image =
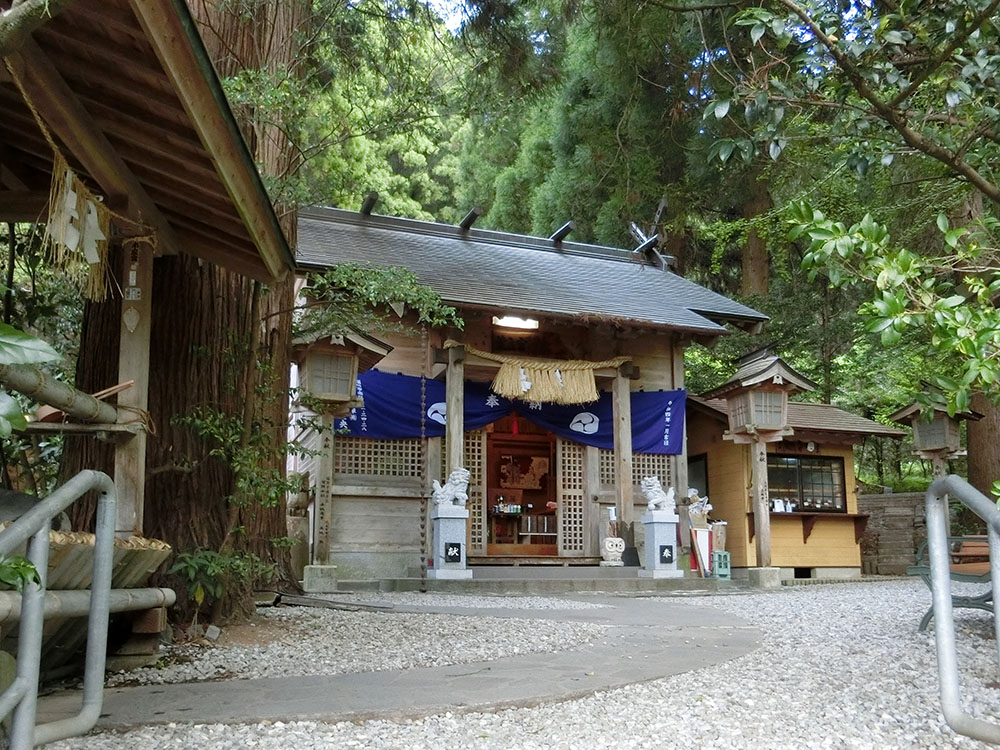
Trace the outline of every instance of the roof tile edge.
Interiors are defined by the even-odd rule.
[[[300,210],[299,218],[331,221],[359,226],[395,230],[405,230],[413,233],[457,239],[488,244],[502,244],[513,247],[545,251],[558,255],[570,254],[606,259],[658,268],[656,264],[650,262],[642,255],[626,249],[594,244],[573,242],[564,240],[556,242],[547,238],[493,230],[472,228],[464,231],[460,226],[429,221],[373,214],[367,215],[344,209],[329,207],[311,206]]]

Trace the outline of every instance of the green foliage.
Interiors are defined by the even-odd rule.
[[[22,556],[0,557],[0,582],[13,588],[17,591],[23,592],[25,586],[30,583],[41,586],[41,580],[36,568],[29,560]]]
[[[777,159],[787,141],[816,135],[811,125],[822,121],[828,141],[844,139],[851,144],[841,163],[863,176],[875,165],[889,166],[897,159],[925,158],[937,162],[984,193],[992,202],[1000,202],[997,167],[1000,149],[1000,93],[996,84],[1000,70],[1000,28],[996,25],[997,0],[962,2],[918,0],[901,4],[838,6],[818,0],[767,0],[759,6],[739,10],[731,20],[758,53],[748,59],[749,68],[734,81],[732,93],[718,98],[712,113],[736,119],[741,111],[746,147]],[[725,150],[720,146],[715,153],[722,159]]]
[[[215,550],[199,549],[177,553],[174,564],[168,572],[178,575],[186,585],[188,597],[195,603],[196,608],[213,603],[223,597],[227,586],[238,585],[243,588],[261,584],[270,584],[277,571],[275,564],[263,562],[256,554],[231,551],[221,553]]]
[[[174,416],[173,424],[189,428],[209,444],[208,455],[224,462],[231,468],[234,478],[233,492],[225,498],[229,505],[245,508],[255,504],[267,508],[277,507],[288,493],[297,490],[300,484],[297,476],[286,477],[273,461],[276,450],[282,459],[288,448],[287,444],[274,445],[268,429],[261,429],[259,424],[247,433],[241,418],[228,415],[213,407],[200,406],[192,409],[185,415]]]
[[[223,82],[236,112],[262,132],[274,128],[290,140],[292,152],[289,170],[267,180],[272,199],[284,205],[316,204],[357,207],[368,190],[380,193],[379,213],[425,219],[439,218],[458,221],[451,201],[457,164],[450,146],[452,134],[462,123],[456,115],[459,80],[464,71],[459,61],[460,47],[438,17],[423,4],[400,0],[363,0],[346,4],[317,0],[309,27],[298,30],[303,51],[292,67],[248,67]]]
[[[413,273],[401,267],[376,268],[352,264],[340,264],[321,273],[315,273],[308,276],[307,302],[298,309],[294,325],[296,336],[341,334],[352,328],[369,331],[396,329],[401,325],[393,320],[390,306],[404,305],[406,309],[414,313],[418,323],[434,326],[451,325],[461,327],[462,323],[454,308],[444,304],[439,295],[419,281]]]
[[[0,322],[0,363],[7,364],[39,364],[60,359],[61,355],[57,352],[47,343],[38,338],[25,333],[7,324]]]
[[[865,283],[875,294],[860,310],[868,320],[868,330],[879,335],[884,346],[895,347],[909,330],[922,329],[928,334],[933,351],[951,353],[955,359],[955,376],[939,375],[936,379],[950,414],[968,409],[973,391],[979,390],[1000,401],[1000,313],[993,302],[1000,287],[1000,272],[994,267],[992,246],[997,222],[988,219],[971,226],[953,228],[943,214],[936,220],[947,252],[937,256],[922,255],[893,242],[887,227],[866,214],[861,221],[849,226],[826,218],[823,213],[802,202],[791,211],[789,238],[807,237],[810,243],[803,262],[812,277],[822,269],[834,285]]]

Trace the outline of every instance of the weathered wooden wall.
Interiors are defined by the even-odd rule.
[[[858,497],[859,513],[868,513],[870,517],[861,545],[863,571],[868,574],[885,575],[903,575],[907,566],[913,564],[917,546],[926,538],[926,523],[923,493],[896,493],[894,494],[862,495]]]
[[[708,494],[714,509],[712,516],[717,519],[727,521],[727,549],[731,554],[731,566],[736,567],[747,567],[751,565],[752,546],[748,542],[750,525],[748,521],[750,476],[749,455],[744,446],[738,446],[722,438],[724,427],[721,422],[689,409],[688,416],[688,454],[692,456],[707,454]]]

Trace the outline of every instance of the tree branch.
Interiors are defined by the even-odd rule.
[[[75,0],[25,0],[0,13],[0,59],[18,50],[32,32],[72,3]]]
[[[974,31],[995,13],[1000,4],[1000,0],[994,0],[991,4],[972,20],[973,22],[956,34],[949,44],[936,56],[928,64],[905,89],[900,92],[889,102],[889,106],[895,108],[913,94],[920,85],[925,81],[954,53],[956,49],[964,43]]]
[[[995,203],[1000,204],[1000,187],[986,179],[972,166],[937,143],[928,139],[909,126],[905,117],[887,102],[879,98],[865,80],[859,69],[837,46],[835,42],[820,28],[807,11],[791,0],[776,0],[781,5],[798,17],[824,46],[847,77],[857,93],[871,105],[877,115],[894,128],[909,146],[943,163],[974,186]],[[1000,0],[994,0],[990,8],[1000,7]]]
[[[690,12],[742,7],[746,4],[735,0],[732,2],[707,3],[688,5],[675,5],[654,0],[646,0],[646,4],[668,10],[679,12]]]

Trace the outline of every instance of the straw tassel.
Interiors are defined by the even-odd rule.
[[[632,358],[622,357],[596,362],[581,360],[552,360],[511,356],[482,351],[465,345],[466,351],[474,355],[500,363],[500,368],[492,383],[494,393],[508,398],[531,402],[563,404],[568,405],[591,403],[597,400],[599,395],[596,386],[594,370],[610,367],[619,367]],[[446,348],[462,345],[449,339],[445,344]]]

